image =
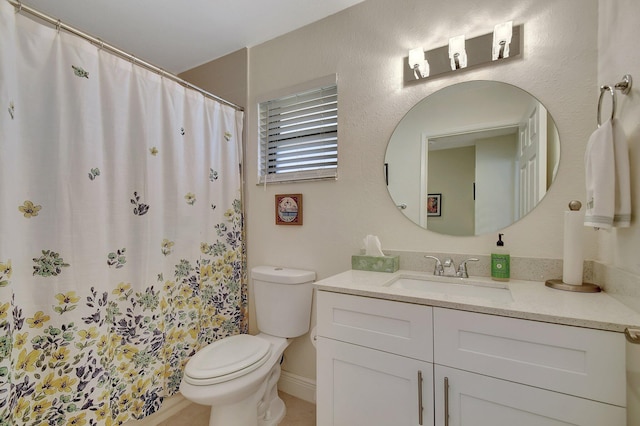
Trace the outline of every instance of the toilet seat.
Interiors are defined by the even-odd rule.
[[[271,343],[264,339],[248,334],[241,334],[228,337],[210,344],[196,353],[189,361],[185,367],[184,380],[190,384],[202,386],[225,382],[247,374],[263,365],[271,355]]]

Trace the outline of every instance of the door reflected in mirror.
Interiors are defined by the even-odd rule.
[[[534,209],[544,196],[554,180],[559,164],[560,146],[558,131],[552,118],[544,106],[537,99],[521,89],[505,83],[490,81],[472,81],[449,86],[430,95],[414,106],[399,123],[390,139],[385,156],[385,176],[390,196],[403,214],[419,226],[435,232],[451,235],[469,236],[495,232],[512,224]],[[438,194],[438,215],[433,215],[432,194]]]

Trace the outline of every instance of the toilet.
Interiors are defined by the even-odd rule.
[[[198,351],[187,363],[179,390],[185,398],[193,402],[211,407],[210,426],[275,426],[281,421],[287,410],[277,391],[277,383],[280,376],[280,363],[284,352],[292,338],[300,336],[309,331],[313,289],[316,272],[268,266],[259,266],[251,270],[257,325],[261,333],[254,335],[242,334],[228,337],[210,344]]]

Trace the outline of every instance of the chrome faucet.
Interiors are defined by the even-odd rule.
[[[439,258],[435,257],[436,256],[425,255],[425,258],[430,258],[435,260],[436,261],[433,274],[436,276],[442,276],[444,275],[444,271],[443,266]]]
[[[444,259],[443,266],[443,276],[452,277],[456,277],[457,273],[455,265],[453,260],[449,257],[448,257]]]
[[[455,264],[452,258],[448,257],[444,259],[444,262],[441,262],[439,258],[435,257],[436,256],[425,255],[425,259],[426,258],[434,259],[436,261],[434,271],[434,275],[437,276],[453,277],[468,278],[467,262],[474,261],[480,260],[476,258],[470,258],[463,260],[456,270]]]
[[[467,269],[467,262],[472,261],[479,261],[479,259],[475,258],[469,258],[461,262],[456,273],[456,276],[463,278],[467,278],[469,277]]]

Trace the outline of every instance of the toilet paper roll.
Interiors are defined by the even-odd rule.
[[[564,222],[563,268],[563,276],[562,280],[565,284],[576,285],[582,285],[583,279],[583,250],[582,237],[584,222],[584,213],[581,211],[565,211]]]

